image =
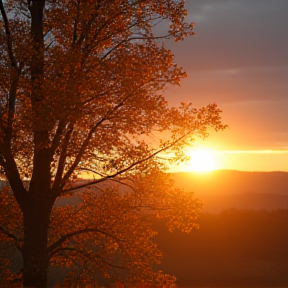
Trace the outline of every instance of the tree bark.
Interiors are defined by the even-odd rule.
[[[55,198],[51,197],[50,178],[50,173],[51,153],[49,150],[49,135],[47,127],[40,121],[46,117],[45,110],[44,95],[42,86],[44,77],[44,47],[43,24],[43,17],[45,4],[45,0],[31,1],[27,1],[31,16],[31,24],[32,50],[30,67],[31,71],[31,99],[33,114],[34,150],[33,165],[33,170],[28,195],[28,200],[23,208],[24,234],[23,257],[24,264],[23,271],[23,281],[24,287],[43,288],[47,287],[47,276],[49,264],[49,259],[47,251],[48,237],[48,232],[50,221],[50,217]]]
[[[47,251],[48,237],[48,233],[51,213],[55,198],[51,198],[50,179],[50,158],[49,151],[44,148],[34,154],[33,173],[30,184],[28,196],[29,200],[27,206],[23,209],[24,227],[23,264],[23,281],[24,287],[43,288],[47,287],[47,276],[49,264],[49,259]]]
[[[23,257],[24,262],[23,273],[23,279],[24,287],[30,287],[45,288],[47,284],[47,276],[49,264],[49,259],[47,250],[48,242],[48,233],[52,208],[56,198],[51,194],[50,179],[50,167],[51,157],[49,149],[44,146],[41,150],[35,151],[33,163],[33,173],[30,184],[27,205],[23,208],[24,228],[24,234]],[[39,141],[44,140],[40,137]]]
[[[43,199],[39,199],[39,195],[33,197],[24,213],[24,243],[22,252],[24,264],[23,269],[23,286],[26,287],[45,288],[47,284],[47,276],[49,264],[49,259],[47,251],[48,237],[48,232],[51,212],[53,204],[42,197],[41,192],[40,197]]]

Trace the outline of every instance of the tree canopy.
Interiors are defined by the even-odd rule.
[[[155,279],[151,269],[153,262],[157,262],[160,255],[150,240],[153,234],[148,219],[151,215],[167,218],[169,228],[180,227],[188,231],[195,225],[199,203],[183,192],[175,191],[168,185],[163,172],[168,165],[184,159],[183,147],[192,143],[196,136],[207,136],[208,128],[223,129],[219,110],[214,103],[198,109],[189,104],[181,103],[180,108],[170,107],[162,93],[165,86],[177,84],[187,75],[174,61],[173,53],[165,47],[165,39],[183,40],[186,36],[193,35],[193,24],[186,21],[185,1],[178,0],[160,1],[141,0],[85,1],[31,0],[1,1],[0,58],[0,163],[16,200],[20,210],[13,210],[7,193],[1,195],[1,205],[8,205],[8,209],[1,209],[1,236],[16,243],[23,256],[23,275],[24,287],[44,287],[47,279],[47,269],[51,263],[73,264],[77,262],[82,268],[84,262],[90,264],[85,268],[101,270],[106,276],[123,282],[138,279]],[[80,200],[77,205],[58,207],[53,206],[57,198],[77,193]],[[89,182],[80,182],[75,179],[87,171],[93,180]],[[18,213],[23,215],[22,232],[18,230]],[[4,221],[8,210],[13,215],[10,225]],[[107,185],[109,179],[120,186]],[[129,273],[117,273],[125,268]],[[25,186],[24,179],[29,180],[29,185]],[[121,192],[123,186],[130,188]]]

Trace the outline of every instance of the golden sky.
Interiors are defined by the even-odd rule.
[[[194,21],[196,35],[176,44],[171,41],[166,43],[175,54],[176,62],[187,72],[189,77],[181,83],[181,87],[172,87],[164,92],[172,106],[182,102],[191,102],[197,107],[216,102],[223,112],[223,122],[230,126],[225,132],[212,133],[206,141],[197,141],[196,146],[209,148],[214,150],[213,154],[217,163],[217,168],[250,171],[288,171],[288,123],[287,119],[288,97],[288,19],[287,15],[288,7],[288,1],[284,0],[188,0],[187,5],[189,20]]]

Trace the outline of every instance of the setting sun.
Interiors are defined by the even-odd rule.
[[[188,164],[188,169],[191,171],[202,172],[215,170],[217,167],[215,159],[213,153],[213,151],[206,149],[192,149],[187,153],[191,158]]]

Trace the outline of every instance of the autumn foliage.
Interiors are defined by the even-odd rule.
[[[161,259],[161,253],[152,241],[154,233],[149,223],[150,217],[164,217],[170,230],[177,227],[189,232],[195,225],[200,205],[190,194],[173,190],[164,170],[171,163],[184,160],[183,146],[191,144],[196,136],[206,137],[209,126],[217,130],[226,127],[221,124],[220,111],[214,103],[199,109],[183,103],[178,108],[170,107],[161,93],[167,85],[176,84],[187,74],[174,62],[173,53],[165,47],[165,40],[172,38],[177,42],[192,34],[193,23],[187,22],[184,1],[132,1],[124,0],[102,1],[68,1],[21,0],[15,1],[0,1],[1,14],[0,33],[0,120],[0,164],[10,185],[12,194],[7,190],[1,191],[1,242],[13,243],[23,255],[23,282],[25,287],[45,287],[47,280],[47,271],[51,265],[59,265],[75,271],[82,277],[90,277],[96,269],[106,276],[122,283],[148,282],[154,283],[160,276],[151,269]],[[56,199],[72,195],[79,200],[76,204],[65,206],[54,206]],[[73,180],[87,172],[92,181],[82,183]],[[163,29],[166,20],[170,23],[164,33]],[[24,179],[29,180],[29,185],[24,185]]]

